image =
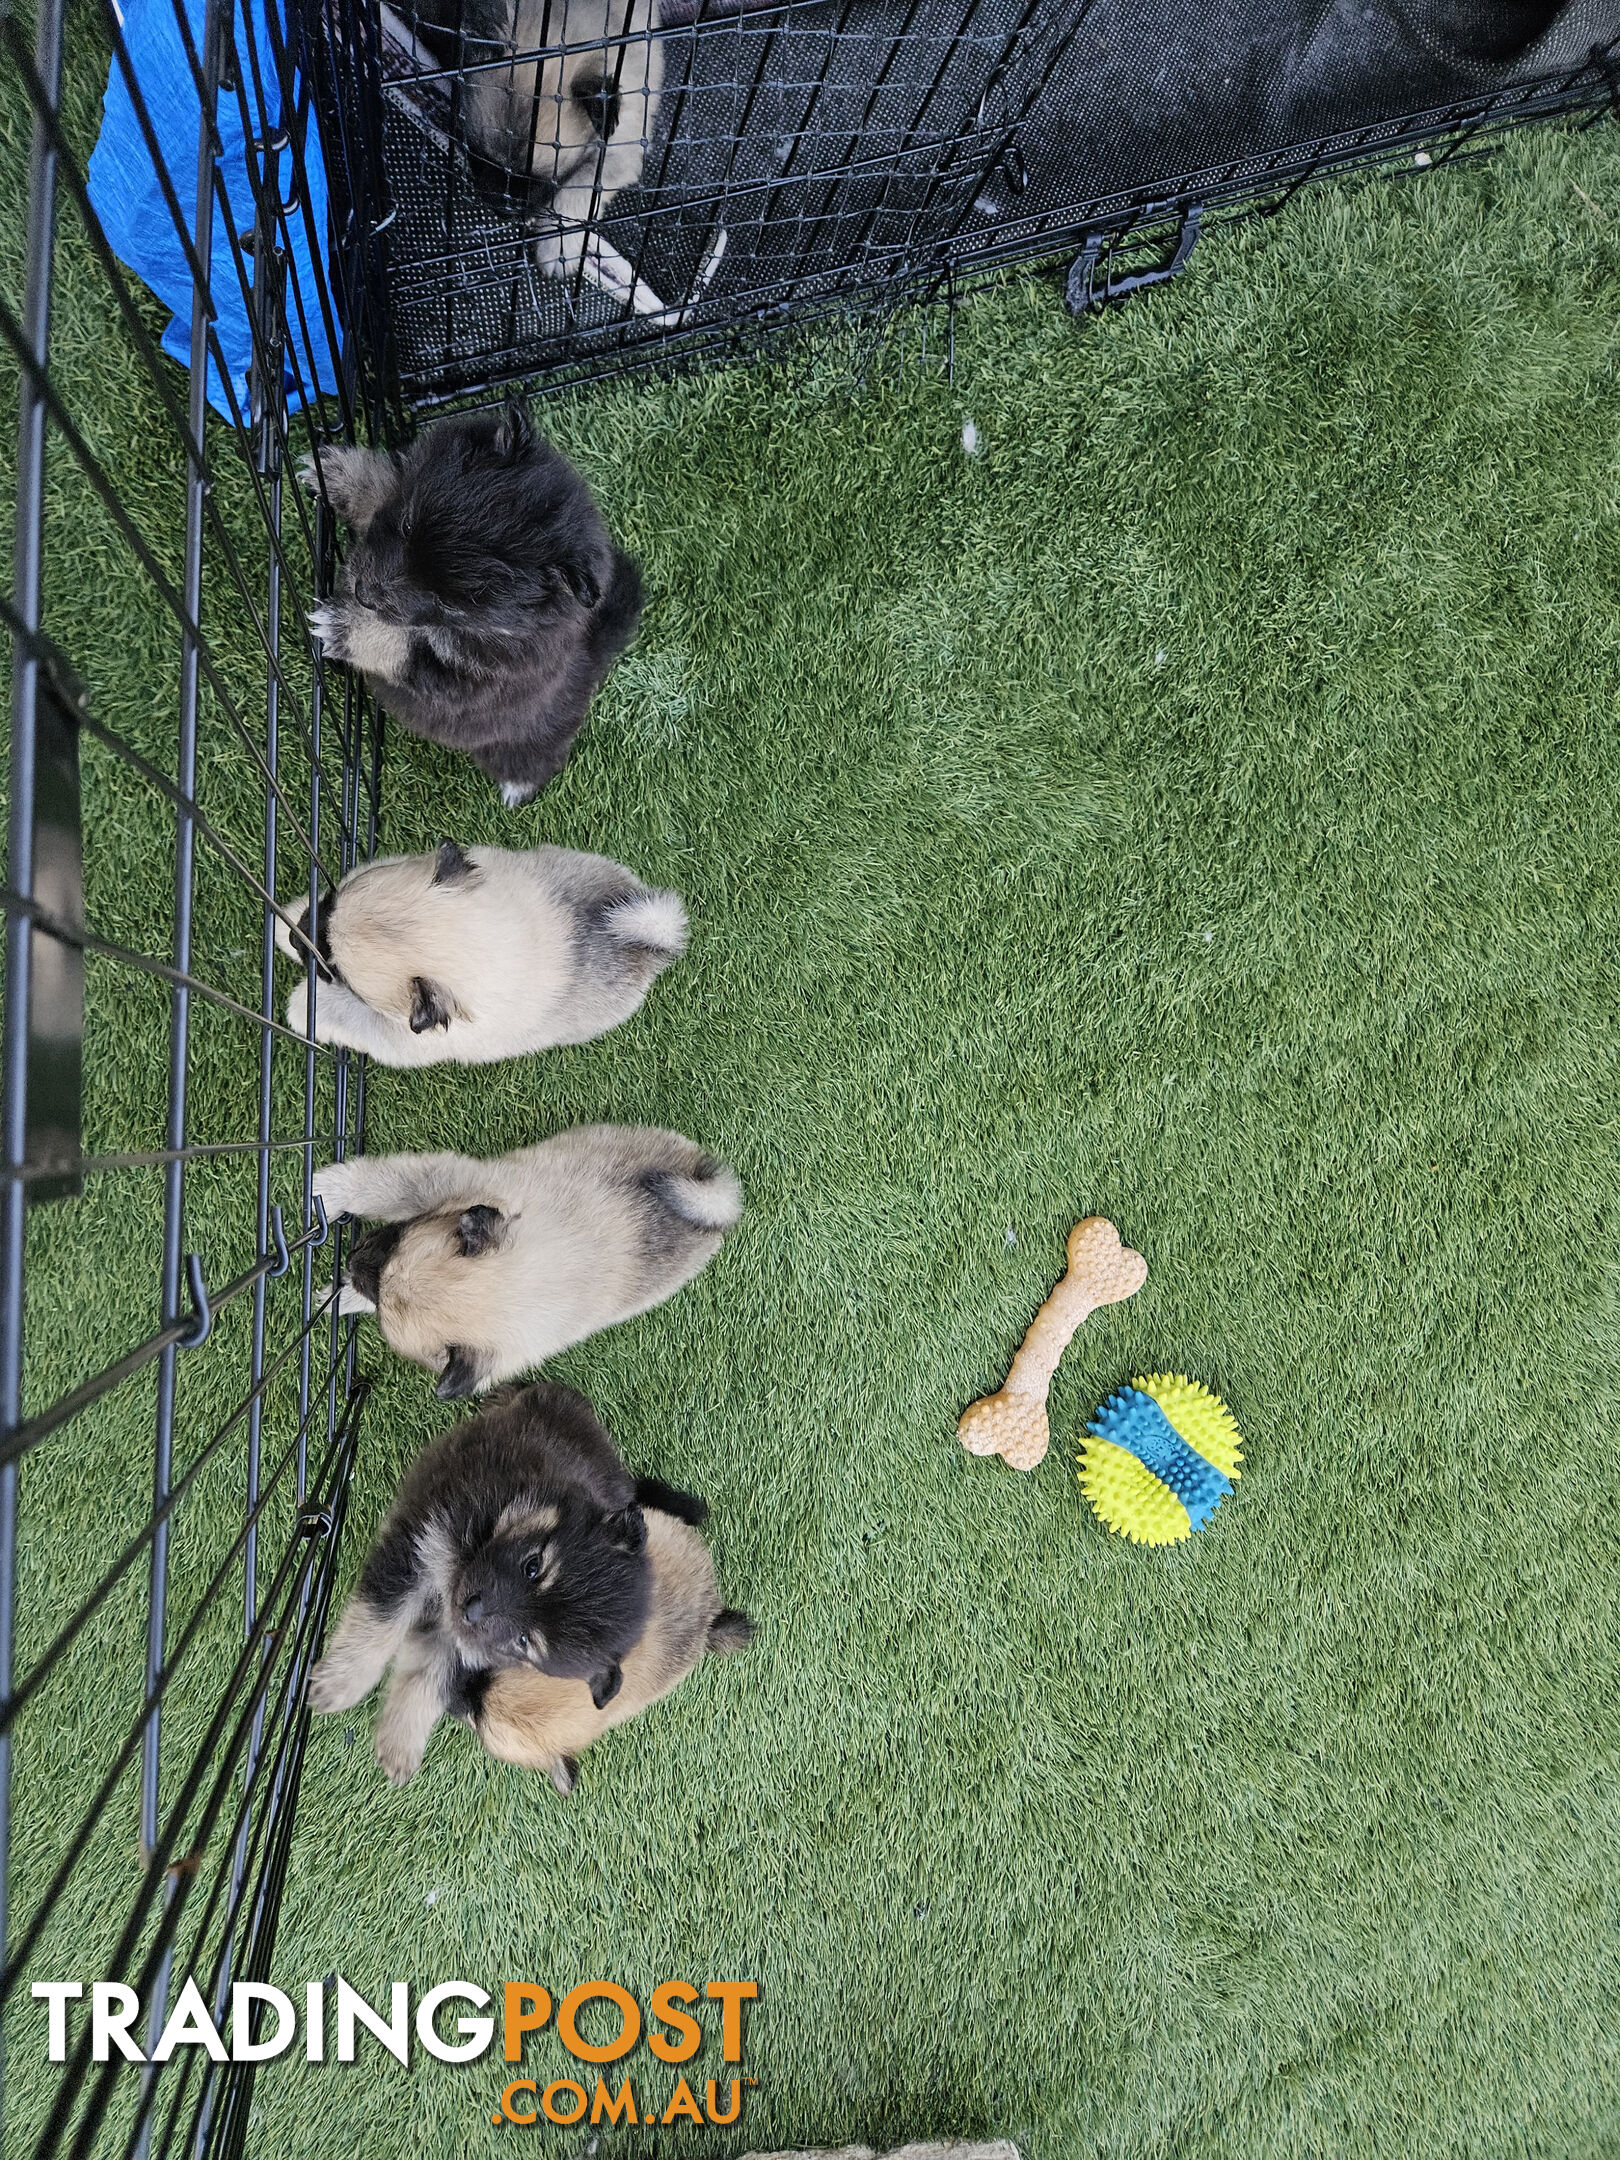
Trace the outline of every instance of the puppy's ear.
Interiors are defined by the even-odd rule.
[[[319,905],[319,943],[310,940],[310,906],[307,901],[292,928],[292,941],[296,949],[314,968],[318,979],[329,983],[334,979],[330,961],[330,913],[334,895],[330,889],[321,899]]]
[[[458,886],[475,877],[475,868],[457,842],[447,839],[440,843],[436,852],[432,881],[433,886]]]
[[[507,1220],[498,1209],[485,1203],[466,1209],[460,1216],[457,1227],[459,1249],[463,1257],[477,1257],[504,1241]]]
[[[528,451],[533,441],[533,427],[526,403],[521,398],[514,396],[508,398],[494,438],[494,446],[498,456],[515,461]]]
[[[595,609],[601,597],[601,585],[591,564],[583,558],[568,559],[564,558],[557,563],[556,568],[560,579],[570,593],[587,609]]]
[[[621,1666],[616,1661],[591,1677],[590,1684],[593,1703],[599,1709],[605,1706],[619,1692],[623,1678]]]
[[[646,1543],[646,1525],[640,1506],[632,1504],[619,1512],[604,1518],[603,1529],[610,1542],[620,1550],[631,1553],[644,1551]]]
[[[350,1254],[345,1290],[366,1301],[364,1305],[340,1306],[340,1310],[374,1310],[380,1293],[380,1276],[403,1236],[405,1226],[401,1223],[382,1224],[357,1240]]]
[[[425,978],[415,976],[412,980],[412,1004],[409,1022],[412,1032],[419,1033],[439,1028],[448,1028],[451,1016],[448,1004],[442,992]]]
[[[477,1393],[481,1384],[480,1365],[476,1353],[462,1346],[451,1345],[446,1364],[435,1387],[435,1395],[442,1400],[463,1400]]]

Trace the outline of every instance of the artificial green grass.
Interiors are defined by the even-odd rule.
[[[719,1260],[673,1303],[562,1358],[636,1463],[707,1495],[723,1589],[761,1622],[759,1642],[590,1754],[571,1802],[444,1729],[412,1786],[391,1792],[369,1756],[369,1712],[316,1725],[277,1952],[278,1978],[544,1981],[757,1978],[740,2132],[609,2132],[623,2154],[1006,2132],[1035,2160],[1080,2156],[1601,2155],[1620,2147],[1620,1631],[1614,1597],[1620,777],[1612,749],[1620,667],[1620,135],[1525,136],[1483,167],[1302,196],[1277,222],[1218,234],[1174,288],[1080,330],[1035,278],[963,311],[954,383],[893,353],[856,390],[825,363],[631,386],[547,410],[646,567],[652,605],[563,777],[518,818],[467,765],[390,731],[384,843],[545,839],[604,849],[688,896],[694,945],[635,1020],[600,1043],[491,1071],[372,1075],[370,1145],[500,1150],[585,1118],[675,1124],[738,1165],[751,1206]],[[1246,1474],[1205,1535],[1159,1554],[1109,1539],[1081,1504],[1072,1459],[1089,1408],[1132,1371],[1183,1369],[1218,1388],[1243,1426]],[[357,2067],[284,2061],[259,2076],[254,2147],[279,2159],[496,2150],[501,2063],[403,2070],[374,2050]],[[1053,1389],[1053,1452],[1029,1478],[961,1453],[955,1415],[1001,1376],[1079,1215],[1099,1211],[1149,1257],[1146,1290],[1081,1330]],[[405,1461],[452,1415],[365,1336],[374,1370],[344,1582]],[[627,2066],[650,2098],[674,2082],[641,2051]],[[530,2048],[543,2079],[570,2068],[550,2034]],[[110,1903],[131,1887],[123,1851],[104,1864]],[[584,2128],[529,2149],[585,2151]]]

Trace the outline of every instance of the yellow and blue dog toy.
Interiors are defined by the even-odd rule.
[[[1205,1526],[1240,1474],[1241,1433],[1220,1397],[1182,1375],[1141,1375],[1109,1397],[1086,1428],[1092,1436],[1080,1458],[1080,1486],[1105,1525],[1136,1541],[1156,1546],[1184,1540]]]

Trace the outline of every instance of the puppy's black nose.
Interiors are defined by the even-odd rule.
[[[483,1611],[483,1601],[481,1596],[475,1596],[466,1603],[464,1610],[464,1616],[469,1624],[476,1624],[481,1620]]]

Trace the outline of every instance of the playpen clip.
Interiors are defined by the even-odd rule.
[[[313,1198],[315,1220],[318,1225],[320,1234],[311,1239],[311,1249],[318,1249],[326,1243],[330,1234],[330,1229],[325,1201],[320,1194],[316,1193]]]
[[[285,1275],[290,1269],[291,1259],[286,1239],[282,1206],[277,1204],[272,1208],[271,1223],[276,1259],[266,1272],[269,1279],[277,1279]]]
[[[187,1255],[185,1263],[194,1316],[190,1328],[178,1338],[179,1346],[188,1349],[200,1347],[208,1338],[213,1324],[212,1308],[203,1277],[200,1255],[194,1252]]]

